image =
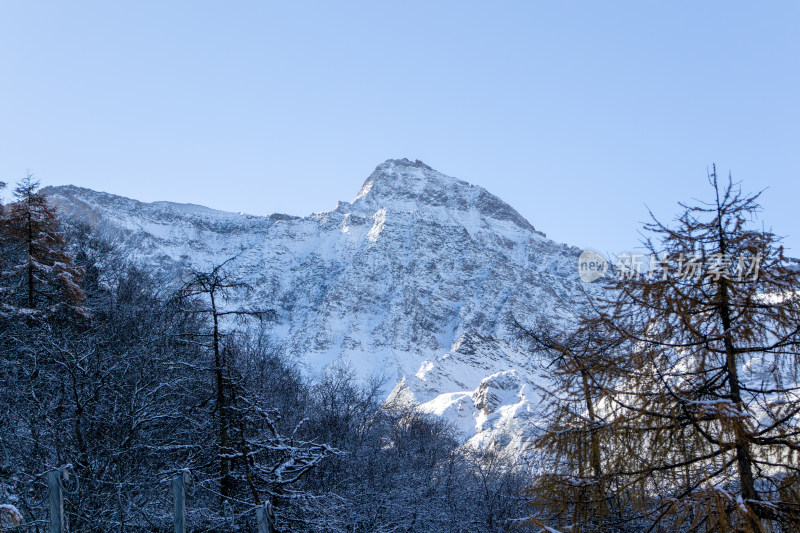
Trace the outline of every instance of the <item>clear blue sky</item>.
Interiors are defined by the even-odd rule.
[[[713,162],[753,190],[770,187],[763,198],[765,224],[788,236],[787,243],[799,256],[800,140],[800,2],[533,2],[262,2],[23,2],[0,0],[0,179],[16,180],[29,169],[45,184],[75,184],[141,199],[192,202],[235,212],[307,214],[332,209],[338,200],[351,200],[372,168],[389,157],[419,158],[439,170],[483,186],[513,205],[537,227],[556,240],[613,252],[636,245],[638,224],[647,217],[646,204],[666,219],[674,214],[677,201],[706,195],[705,170]]]

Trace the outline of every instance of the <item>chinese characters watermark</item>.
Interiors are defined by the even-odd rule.
[[[758,279],[761,260],[760,254],[753,255],[716,253],[705,256],[680,254],[669,257],[665,254],[647,254],[632,252],[623,252],[617,255],[613,262],[604,258],[599,252],[587,249],[583,251],[578,260],[578,271],[581,280],[588,283],[605,276],[608,271],[618,280],[665,280],[670,276],[685,280],[699,280],[704,277],[709,277],[713,282],[723,278],[732,281],[754,281]]]

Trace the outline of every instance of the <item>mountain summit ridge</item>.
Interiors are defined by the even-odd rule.
[[[452,211],[466,212],[474,210],[484,217],[502,221],[509,221],[522,230],[534,232],[544,238],[546,234],[538,230],[511,206],[481,187],[437,171],[420,160],[412,161],[406,158],[389,159],[378,165],[365,181],[354,199],[350,202],[340,202],[333,210],[314,213],[308,216],[323,216],[336,211],[348,212],[373,210],[384,206],[396,210],[418,211],[433,208],[446,208]],[[197,204],[161,200],[145,202],[111,193],[73,185],[46,186],[42,192],[54,198],[68,197],[78,199],[91,197],[93,201],[106,206],[128,204],[125,208],[157,211],[161,208],[192,215],[199,214],[219,218],[228,216],[264,219],[264,215],[259,215],[221,210]],[[265,216],[273,219],[304,218],[300,216],[276,213]]]

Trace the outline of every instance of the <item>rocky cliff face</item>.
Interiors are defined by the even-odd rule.
[[[362,376],[381,375],[387,379],[386,395],[455,421],[471,444],[519,448],[539,402],[535,389],[539,366],[515,337],[511,317],[527,322],[542,314],[553,320],[569,320],[581,294],[576,261],[581,250],[549,240],[511,207],[484,189],[435,171],[423,163],[404,159],[387,161],[375,168],[352,203],[340,202],[334,210],[302,218],[279,215],[264,217],[225,213],[198,206],[162,202],[146,203],[71,186],[48,188],[45,192],[67,217],[90,224],[132,261],[176,279],[188,268],[202,269],[235,256],[231,264],[234,273],[255,288],[243,304],[277,311],[277,319],[266,327],[280,350],[302,361],[310,373],[319,372],[336,360],[344,360]]]

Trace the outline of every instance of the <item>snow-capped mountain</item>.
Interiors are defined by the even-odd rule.
[[[550,241],[511,207],[482,188],[439,173],[421,161],[388,160],[375,169],[351,203],[340,202],[334,210],[302,218],[282,215],[264,217],[227,213],[193,205],[163,202],[147,203],[72,186],[52,187],[44,191],[67,218],[91,224],[100,234],[134,262],[177,279],[186,268],[205,269],[235,256],[231,264],[237,276],[255,287],[243,305],[274,309],[278,315],[267,327],[278,348],[301,360],[311,374],[341,359],[364,377],[376,374],[386,377],[386,396],[455,421],[471,444],[518,448],[539,402],[535,388],[540,367],[516,337],[511,317],[527,322],[541,314],[552,320],[568,320],[582,296],[576,264],[580,249]]]

